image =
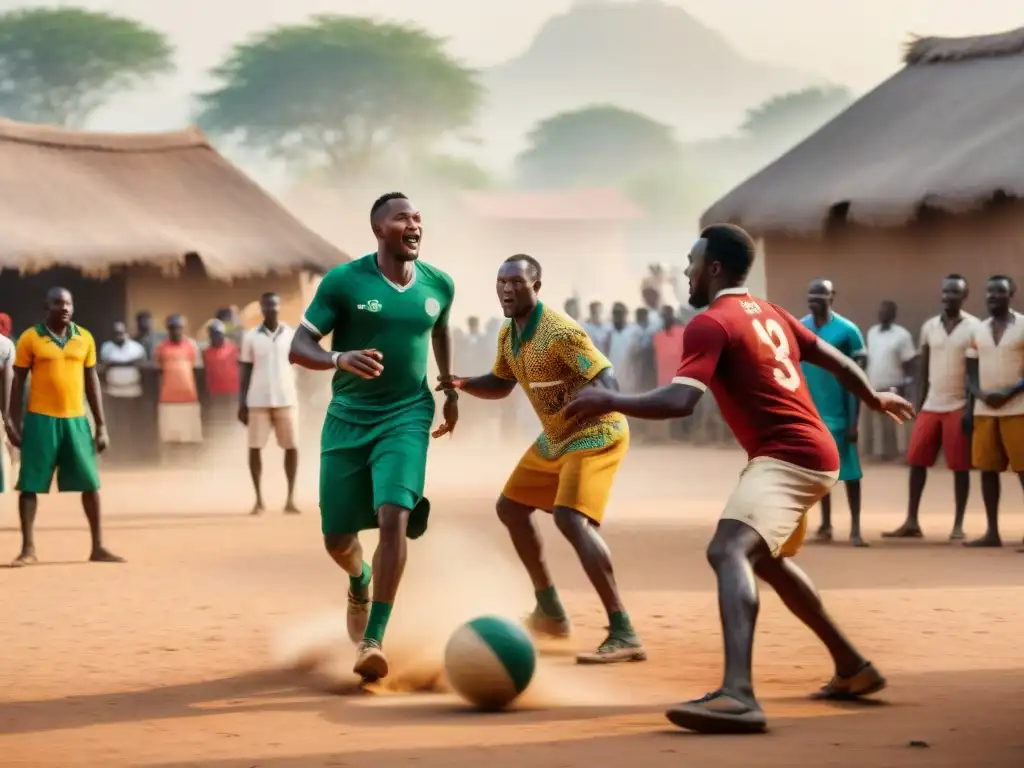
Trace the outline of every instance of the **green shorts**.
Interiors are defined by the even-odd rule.
[[[17,490],[30,493],[48,493],[56,471],[58,492],[87,492],[99,490],[100,486],[93,434],[87,417],[58,418],[30,412],[25,415],[22,437],[20,467]]]
[[[323,535],[353,534],[378,527],[377,510],[388,503],[411,511],[407,532],[409,538],[416,539],[425,532],[430,508],[429,501],[423,496],[428,446],[433,415],[433,400],[415,405],[374,424],[353,424],[328,412],[323,426],[321,442],[319,497]]]

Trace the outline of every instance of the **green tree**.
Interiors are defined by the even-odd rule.
[[[243,145],[279,158],[340,172],[366,169],[381,154],[414,156],[451,132],[471,124],[483,95],[474,73],[445,54],[442,40],[405,24],[389,24],[356,17],[320,15],[303,24],[275,27],[237,46],[212,73],[222,85],[200,96],[199,124],[210,132],[239,141]]]
[[[529,147],[516,159],[516,171],[522,185],[533,188],[603,185],[618,186],[629,178],[676,158],[680,150],[671,128],[641,114],[612,105],[597,105],[558,114],[539,122],[528,136]]]
[[[836,116],[853,102],[854,97],[848,89],[841,87],[817,87],[786,93],[770,98],[747,112],[741,130],[752,139],[773,142],[791,143],[803,138]]]
[[[77,8],[33,8],[13,10],[0,15],[0,114],[14,119],[81,128],[93,112],[110,101],[116,94],[133,89],[157,75],[173,71],[172,48],[162,34],[131,19]]]

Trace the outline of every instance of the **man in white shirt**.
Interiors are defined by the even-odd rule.
[[[6,336],[0,334],[0,418],[4,425],[4,435],[0,436],[0,440],[7,444],[6,430],[10,391],[13,379],[13,365],[15,357],[15,344]],[[0,492],[5,491],[4,460],[0,455]]]
[[[129,336],[125,322],[115,322],[112,329],[112,338],[101,345],[99,352],[99,367],[105,384],[103,392],[107,399],[107,413],[112,446],[118,459],[146,457],[146,450],[139,450],[139,436],[148,436],[148,431],[141,428],[141,424],[152,419],[143,399],[142,366],[146,364],[148,359],[146,348],[139,342]]]
[[[610,330],[608,324],[603,321],[603,306],[600,301],[590,302],[589,309],[589,315],[588,319],[581,323],[581,328],[587,333],[591,340],[598,349],[603,354],[607,355],[609,351],[608,346]]]
[[[1016,287],[1012,277],[996,274],[987,281],[986,300],[989,317],[974,329],[972,349],[976,359],[968,359],[968,379],[975,399],[972,444],[972,458],[974,466],[981,471],[982,493],[986,511],[987,530],[984,536],[966,545],[974,547],[1000,547],[1001,543],[998,525],[999,504],[1001,491],[1000,473],[1009,469],[1016,473],[1024,488],[1024,316],[1010,307]]]
[[[239,420],[248,427],[249,465],[256,496],[252,514],[261,514],[265,509],[261,489],[262,460],[261,454],[273,429],[278,446],[283,449],[287,488],[285,512],[295,514],[299,512],[294,502],[294,491],[298,465],[297,436],[298,399],[295,372],[288,360],[294,330],[279,320],[280,298],[276,293],[269,292],[260,297],[260,306],[263,318],[262,324],[243,335],[240,356],[241,372],[239,398]]]
[[[896,323],[897,309],[895,302],[887,300],[881,303],[878,316],[879,322],[868,330],[866,339],[867,353],[866,373],[871,384],[878,391],[892,391],[904,395],[912,379],[912,365],[917,353],[912,335],[906,328]],[[869,411],[864,411],[864,420],[866,449],[869,455],[890,462],[906,451],[906,429],[887,416]]]
[[[948,467],[954,474],[955,515],[950,540],[964,539],[963,525],[970,487],[971,453],[969,426],[973,403],[966,385],[967,357],[972,354],[973,338],[979,319],[961,310],[968,293],[967,281],[961,275],[953,274],[944,278],[941,289],[942,313],[924,322],[920,336],[920,403],[907,454],[910,471],[908,512],[906,521],[894,531],[883,533],[884,538],[921,538],[923,534],[919,522],[919,510],[929,468],[934,467],[941,449]]]
[[[640,333],[638,328],[629,322],[629,315],[628,308],[622,302],[616,302],[612,309],[612,320],[607,337],[607,345],[605,353],[611,363],[617,380],[623,391],[630,392],[638,391],[636,385],[632,363],[635,347],[639,341]]]

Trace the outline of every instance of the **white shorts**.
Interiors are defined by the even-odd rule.
[[[739,482],[727,503],[721,519],[733,519],[744,523],[755,530],[767,544],[773,557],[791,557],[799,551],[806,534],[807,514],[834,486],[838,478],[838,470],[831,472],[813,471],[772,457],[757,457],[749,462],[741,473]]]
[[[161,442],[173,444],[194,444],[203,442],[203,435],[200,405],[196,403],[161,403],[158,407],[158,429]]]
[[[296,448],[297,418],[297,409],[293,407],[282,407],[278,408],[250,408],[248,424],[248,445],[250,449],[263,449],[267,444],[271,431],[274,432],[277,444],[282,450],[292,450]]]

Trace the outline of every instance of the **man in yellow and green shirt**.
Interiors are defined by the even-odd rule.
[[[646,654],[621,601],[614,578],[609,550],[598,532],[616,473],[629,445],[629,432],[625,417],[613,412],[587,424],[567,420],[563,409],[580,389],[587,386],[617,387],[610,362],[593,344],[583,329],[573,321],[539,302],[537,295],[541,285],[541,267],[535,258],[522,254],[507,258],[497,273],[497,291],[505,316],[510,319],[499,332],[496,362],[491,373],[478,377],[442,379],[438,389],[454,389],[482,399],[501,399],[520,384],[542,424],[543,432],[525,453],[510,476],[497,503],[498,516],[508,529],[515,548],[534,583],[537,604],[527,623],[536,634],[567,638],[571,627],[541,553],[541,543],[531,515],[538,509],[553,513],[556,525],[575,549],[609,616],[609,635],[594,653],[579,654],[578,663],[608,663],[645,660]]]
[[[17,567],[35,563],[34,525],[38,493],[49,493],[56,472],[58,491],[80,492],[92,537],[91,562],[123,562],[102,546],[100,519],[99,481],[96,453],[106,447],[107,437],[96,363],[96,344],[88,331],[72,322],[73,300],[69,291],[55,287],[47,293],[45,322],[28,329],[20,336],[16,347],[8,429],[11,442],[22,449],[18,485],[23,549],[12,565]],[[31,378],[27,408],[22,419],[22,397],[29,374]],[[86,398],[93,415],[97,430],[94,437],[86,413]]]

